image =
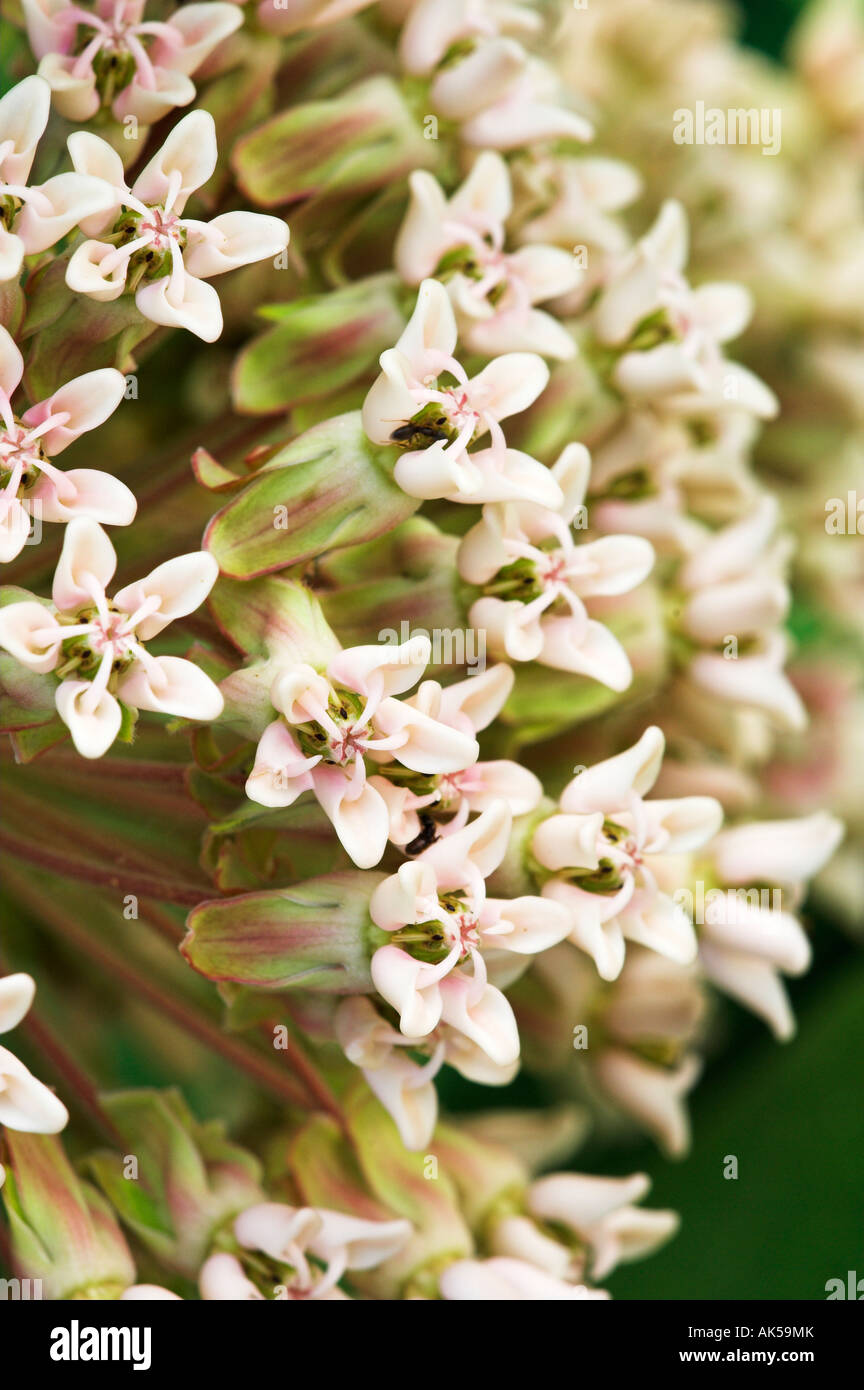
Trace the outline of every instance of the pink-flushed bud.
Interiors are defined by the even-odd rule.
[[[18,1274],[41,1280],[44,1297],[62,1300],[117,1298],[134,1280],[134,1264],[124,1238],[107,1202],[96,1190],[79,1180],[65,1155],[58,1139],[42,1135],[24,1135],[8,1129],[4,1137],[9,1161],[3,1196],[9,1223],[13,1261]]]
[[[280,7],[275,7],[270,0],[262,0],[257,9],[258,20],[267,31],[283,35],[290,35],[306,29],[316,29],[332,24],[358,13],[372,3],[372,0],[281,0]]]
[[[694,1055],[688,1055],[676,1066],[668,1069],[655,1066],[631,1053],[615,1048],[603,1051],[594,1062],[593,1071],[599,1085],[618,1106],[655,1137],[665,1151],[672,1157],[681,1157],[689,1147],[690,1131],[684,1098],[695,1083],[701,1071],[701,1063]]]

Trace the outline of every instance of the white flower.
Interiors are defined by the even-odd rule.
[[[207,596],[219,573],[215,560],[202,550],[165,562],[140,581],[126,586],[109,601],[104,591],[116,568],[116,554],[104,531],[94,522],[80,517],[69,523],[54,579],[52,607],[33,599],[0,608],[0,645],[28,669],[41,673],[56,672],[61,679],[55,696],[58,714],[70,731],[77,751],[86,758],[102,757],[122,729],[124,705],[134,710],[153,710],[194,720],[213,721],[222,713],[223,697],[210,678],[191,662],[174,656],[153,657],[144,644],[177,618],[193,612]]]
[[[549,357],[566,359],[575,355],[575,340],[557,320],[533,305],[569,292],[584,276],[574,256],[557,247],[536,245],[509,253],[504,250],[506,221],[513,208],[508,168],[500,156],[488,150],[479,156],[463,185],[448,199],[435,178],[426,171],[414,171],[409,180],[411,200],[395,245],[395,265],[403,280],[412,286],[433,275],[445,283],[454,307],[460,338],[469,350],[491,357],[505,351],[534,351]]]
[[[563,504],[554,510],[526,502],[484,506],[482,520],[463,538],[457,557],[461,577],[488,591],[470,607],[470,624],[485,633],[492,650],[517,661],[537,660],[544,665],[588,676],[620,692],[633,680],[631,666],[623,647],[605,626],[589,617],[583,599],[595,596],[623,594],[637,586],[650,573],[655,555],[649,542],[637,536],[608,536],[577,547],[570,525],[581,511],[591,462],[583,445],[568,445],[551,471],[562,490]]]
[[[689,916],[660,884],[669,856],[687,855],[710,840],[720,827],[723,815],[721,804],[711,797],[688,797],[670,800],[643,800],[660,771],[665,743],[661,729],[651,726],[633,747],[576,775],[560,797],[561,813],[543,820],[535,832],[531,848],[538,861],[554,875],[542,888],[543,895],[566,907],[571,917],[571,940],[593,958],[602,979],[614,980],[622,970],[628,938],[685,965],[696,957],[697,942]]]
[[[207,223],[182,216],[188,197],[211,177],[217,162],[215,123],[208,112],[197,109],[179,121],[130,189],[126,185],[121,158],[105,141],[87,132],[75,132],[67,141],[75,169],[98,179],[111,190],[110,211],[85,221],[83,229],[90,238],[75,249],[67,268],[66,285],[99,301],[111,301],[132,290],[140,313],[156,324],[183,327],[210,343],[219,337],[223,324],[219,296],[207,280],[238,267],[272,257],[287,246],[289,234],[284,221],[273,216],[241,211],[224,213]]]
[[[68,0],[21,0],[32,50],[39,61],[39,75],[50,85],[56,109],[70,121],[87,121],[106,105],[118,122],[131,115],[149,126],[176,107],[188,105],[196,95],[190,77],[221,42],[242,24],[242,13],[234,3],[192,3],[176,11],[168,20],[144,18],[145,0],[97,0],[91,11]]]
[[[306,790],[313,792],[333,825],[342,844],[359,868],[374,867],[384,854],[390,829],[390,808],[380,789],[382,777],[367,777],[367,757],[382,771],[393,760],[414,772],[435,775],[461,772],[477,760],[478,746],[473,734],[449,727],[421,710],[394,698],[417,683],[429,659],[432,644],[427,636],[418,636],[399,646],[373,645],[348,649],[331,660],[324,675],[303,663],[279,671],[271,686],[271,701],[281,717],[270,723],[260,740],[246,790],[250,799],[267,806],[289,806]]]
[[[530,1186],[527,1197],[527,1207],[534,1217],[566,1228],[591,1251],[591,1277],[602,1280],[620,1263],[640,1258],[656,1249],[676,1232],[679,1222],[676,1212],[641,1209],[634,1205],[648,1192],[651,1183],[645,1174],[618,1179],[561,1173],[542,1177]]]
[[[61,173],[32,188],[27,183],[39,141],[48,121],[51,93],[48,85],[40,76],[29,76],[0,97],[0,282],[18,279],[25,256],[47,250],[84,220],[111,207],[111,194],[100,180],[81,173]]]
[[[348,1297],[336,1286],[346,1270],[365,1270],[377,1266],[397,1253],[411,1236],[412,1228],[408,1221],[399,1219],[387,1222],[368,1221],[345,1213],[325,1209],[295,1208],[279,1203],[266,1202],[245,1210],[234,1220],[234,1235],[243,1248],[262,1252],[280,1265],[288,1265],[294,1273],[284,1284],[288,1300]],[[326,1268],[310,1262],[309,1255],[322,1262]]]
[[[782,576],[789,550],[785,540],[776,537],[779,509],[775,498],[765,495],[746,517],[710,535],[684,563],[677,579],[685,595],[680,622],[687,637],[699,647],[687,667],[689,680],[719,700],[762,711],[781,729],[799,730],[806,726],[807,716],[802,701],[783,670],[787,644],[781,627],[789,606],[789,590]],[[730,637],[737,643],[730,652]]]
[[[399,1013],[401,1030],[406,1036],[422,1037],[431,1033],[442,1020],[479,1046],[497,1066],[508,1066],[519,1056],[519,1039],[511,1008],[502,993],[489,983],[484,951],[504,950],[518,955],[539,953],[563,940],[570,930],[568,915],[559,905],[531,895],[508,901],[487,896],[485,878],[501,863],[507,848],[512,821],[505,803],[495,802],[472,823],[445,836],[377,886],[370,901],[370,917],[379,928],[393,933],[396,944],[380,947],[373,956],[370,969],[377,990]],[[471,975],[461,967],[471,961]]]
[[[665,409],[688,416],[734,409],[745,410],[760,418],[771,418],[779,408],[773,393],[749,371],[725,358],[720,347],[744,331],[752,312],[750,296],[742,286],[729,283],[707,284],[694,291],[683,276],[689,246],[686,216],[680,203],[667,201],[652,228],[612,270],[594,311],[595,330],[601,343],[624,349],[612,373],[615,385],[629,398],[657,402]]]
[[[362,412],[363,426],[370,440],[381,445],[396,442],[408,449],[395,466],[395,479],[407,494],[425,499],[442,498],[458,502],[481,502],[520,499],[555,507],[561,501],[560,489],[548,469],[524,453],[508,448],[499,421],[530,406],[548,383],[549,371],[542,358],[532,353],[507,353],[494,359],[471,380],[453,356],[458,336],[452,305],[445,287],[431,278],[422,282],[414,312],[395,347],[380,355],[381,373],[365,398]],[[469,445],[489,432],[492,446],[469,455]],[[442,375],[450,378],[450,383],[440,384]]]
[[[842,823],[825,811],[797,819],[743,824],[719,833],[708,849],[714,874],[727,891],[714,891],[706,901],[700,940],[700,960],[710,981],[765,1020],[779,1040],[786,1040],[794,1034],[794,1020],[780,974],[799,975],[808,969],[812,955],[809,941],[798,919],[771,899],[766,904],[761,890],[742,887],[749,883],[785,885],[794,907],[802,897],[806,881],[820,871],[837,849],[844,833]]]
[[[125,380],[121,372],[108,368],[89,372],[68,382],[48,399],[30,407],[21,417],[16,416],[10,403],[23,375],[23,357],[7,330],[0,325],[0,473],[7,476],[0,495],[0,561],[11,561],[20,551],[28,538],[31,514],[45,521],[64,522],[81,515],[106,524],[127,525],[135,518],[136,500],[129,488],[115,477],[94,469],[75,469],[64,472],[49,461],[81,435],[103,423],[118,406],[125,392]]]
[[[428,776],[418,792],[406,782],[394,783],[379,775],[370,780],[387,804],[390,817],[389,837],[394,844],[409,847],[432,829],[435,838],[466,823],[469,813],[486,810],[496,799],[506,803],[515,817],[533,811],[542,799],[542,786],[536,775],[512,760],[502,759],[472,763],[464,769],[435,775],[430,789]],[[511,668],[501,662],[482,673],[443,688],[435,681],[425,681],[405,703],[448,727],[471,736],[488,726],[501,710],[515,682]]]

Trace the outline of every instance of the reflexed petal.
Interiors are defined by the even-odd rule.
[[[518,1030],[511,1006],[501,991],[490,985],[486,985],[479,999],[474,999],[475,985],[474,979],[455,970],[439,984],[442,1004],[441,1016],[443,1021],[476,1043],[494,1063],[500,1066],[511,1064],[518,1058],[520,1051]]]
[[[48,399],[32,407],[22,417],[23,423],[29,427],[37,426],[53,415],[66,414],[68,418],[50,429],[41,438],[42,447],[49,456],[58,454],[82,434],[96,428],[107,420],[123,399],[126,385],[124,375],[111,367],[90,372],[73,379],[57,391]]]
[[[222,693],[209,676],[190,661],[172,656],[161,656],[153,658],[164,680],[156,680],[154,671],[137,660],[120,680],[117,693],[122,701],[133,708],[165,713],[192,720],[211,721],[219,718],[225,705]]]
[[[173,211],[180,214],[189,195],[208,181],[215,169],[218,156],[215,123],[208,111],[196,110],[183,117],[172,129],[160,149],[137,178],[133,188],[135,196],[148,205],[163,204],[171,188],[171,175],[179,172],[181,176],[180,188],[173,205]]]
[[[52,671],[58,663],[62,639],[62,629],[50,609],[34,600],[10,604],[0,608],[0,646],[22,664],[32,671],[43,674]],[[43,633],[53,634],[37,638],[36,633]]]
[[[54,579],[52,595],[56,608],[61,611],[75,612],[86,604],[92,603],[94,580],[96,586],[104,591],[114,574],[117,561],[113,547],[107,535],[95,521],[84,517],[75,517],[66,528],[63,546]]]
[[[158,634],[171,622],[196,610],[204,602],[219,574],[218,563],[209,552],[199,550],[174,558],[160,565],[144,578],[118,591],[114,601],[119,610],[132,614],[147,600],[156,597],[161,600],[157,611],[136,625],[136,633],[146,641]]]
[[[656,779],[662,762],[665,745],[664,735],[658,727],[650,726],[630,749],[583,771],[570,782],[559,802],[563,811],[581,813],[597,811],[608,813],[627,809],[630,795],[644,796]]]
[[[112,475],[91,469],[73,469],[64,473],[64,484],[74,490],[74,496],[60,499],[57,494],[57,484],[43,473],[29,494],[30,498],[39,501],[42,519],[51,522],[67,522],[79,515],[88,517],[104,525],[127,526],[134,520],[137,508],[136,498],[128,487]]]
[[[0,146],[11,141],[11,148],[0,161],[0,180],[10,184],[26,184],[32,165],[37,145],[46,127],[50,112],[51,91],[49,86],[40,76],[28,76],[7,91],[0,99]]]
[[[66,1126],[69,1117],[65,1106],[49,1089],[34,1077],[24,1065],[7,1049],[0,1047],[0,1124],[19,1132],[27,1133],[56,1134]]]
[[[58,714],[68,728],[77,751],[84,757],[90,759],[101,757],[113,744],[120,730],[122,722],[122,710],[117,700],[109,691],[103,691],[94,708],[90,708],[92,687],[90,682],[66,679],[59,685],[55,697]]]
[[[173,275],[166,276],[139,288],[136,293],[136,304],[144,317],[159,325],[184,328],[207,342],[214,342],[222,333],[223,321],[219,296],[212,286],[188,273],[184,273],[177,289]]]
[[[184,253],[184,264],[190,274],[206,279],[254,262],[273,258],[288,245],[289,235],[288,227],[281,218],[250,212],[235,211],[218,216],[206,224],[206,232],[199,234],[193,226]]]
[[[431,641],[427,635],[418,634],[397,645],[381,643],[357,646],[344,650],[332,659],[328,666],[328,675],[335,684],[364,695],[381,692],[386,696],[398,695],[413,686],[424,672],[431,655]]]
[[[124,291],[128,270],[128,259],[112,260],[108,269],[103,264],[116,255],[116,248],[109,243],[90,239],[78,246],[68,262],[66,272],[66,284],[73,291],[87,295],[100,302],[110,302],[118,298]]]
[[[27,254],[34,254],[49,249],[83,220],[116,206],[116,196],[114,190],[102,180],[72,172],[55,175],[38,187],[38,199],[28,199],[15,220],[14,230],[24,243]]]
[[[15,1028],[28,1012],[35,994],[35,982],[31,976],[22,972],[0,977],[0,1034],[8,1032]]]
[[[357,796],[353,783],[342,769],[321,763],[312,773],[315,795],[333,825],[339,839],[354,863],[360,868],[371,868],[379,863],[387,846],[389,827],[389,815],[386,803],[377,791],[366,781]]]
[[[441,987],[431,967],[414,959],[398,947],[385,945],[374,952],[370,966],[373,981],[378,992],[400,1014],[400,1027],[403,1034],[410,1037],[425,1037],[436,1027],[441,1017],[442,1007]]]

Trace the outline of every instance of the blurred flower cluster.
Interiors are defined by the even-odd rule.
[[[726,6],[677,0],[591,0],[590,6],[486,0],[261,0],[261,4],[20,0],[4,25],[10,77],[0,104],[0,675],[8,930],[0,947],[0,1032],[20,1028],[21,1054],[0,1047],[0,1263],[59,1299],[600,1299],[617,1264],[648,1255],[676,1232],[676,1213],[643,1206],[649,1179],[575,1172],[584,1139],[647,1133],[673,1157],[689,1146],[688,1096],[717,1042],[723,996],[745,1006],[782,1041],[796,1028],[785,982],[811,964],[807,889],[860,932],[862,818],[854,797],[855,750],[864,750],[861,461],[864,220],[857,166],[864,143],[864,23],[851,0],[813,0],[783,69],[740,47]],[[505,1090],[520,1071],[542,1101],[515,1110]]]

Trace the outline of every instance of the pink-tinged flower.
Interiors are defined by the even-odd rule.
[[[594,311],[595,330],[601,343],[623,350],[612,374],[615,385],[628,397],[650,401],[678,414],[695,415],[740,408],[762,419],[774,417],[779,406],[771,390],[749,371],[723,357],[722,345],[741,334],[752,313],[751,297],[743,287],[730,283],[715,283],[692,290],[683,275],[688,253],[687,217],[679,202],[667,201],[652,228],[611,271]]]
[[[341,1001],[334,1019],[335,1035],[348,1060],[360,1068],[370,1089],[395,1122],[405,1148],[413,1152],[424,1151],[431,1141],[438,1115],[437,1093],[433,1081],[446,1062],[468,1079],[486,1085],[508,1085],[518,1070],[518,1059],[503,1065],[493,1062],[475,1041],[442,1022],[431,1033],[421,1036],[407,1036],[390,1025],[366,996],[354,996]],[[427,1056],[425,1062],[418,1062],[404,1054],[408,1050]]]
[[[405,1149],[413,1152],[424,1150],[430,1141],[437,1121],[438,1105],[434,1079],[445,1059],[444,1043],[436,1044],[429,1060],[421,1064],[400,1053],[396,1049],[422,1050],[427,1042],[426,1038],[405,1037],[384,1020],[365,996],[346,998],[340,1004],[334,1020],[335,1034],[348,1060],[362,1069],[367,1084],[395,1122]]]
[[[455,1261],[440,1275],[439,1286],[443,1298],[448,1301],[548,1301],[608,1299],[609,1293],[581,1285],[568,1283],[523,1260],[500,1256],[487,1259],[466,1259]]]
[[[442,1021],[476,1043],[497,1066],[510,1065],[519,1055],[518,1034],[510,1005],[498,989],[489,984],[484,949],[534,955],[560,942],[571,930],[567,913],[556,904],[528,896],[510,901],[487,897],[485,879],[502,861],[507,849],[512,819],[506,804],[497,801],[467,826],[442,838],[377,886],[370,902],[370,917],[379,928],[393,933],[396,944],[380,947],[372,957],[371,974],[378,992],[399,1013],[401,1032],[410,1037],[426,1037]],[[472,974],[460,968],[470,960]]]
[[[414,171],[409,180],[411,200],[395,245],[395,265],[404,282],[415,286],[432,275],[445,283],[454,308],[461,342],[471,351],[491,357],[506,351],[528,351],[564,360],[575,355],[575,341],[555,318],[534,307],[537,303],[565,294],[577,286],[584,275],[573,255],[557,247],[534,245],[510,253],[504,250],[506,220],[513,209],[509,171],[502,157],[488,150],[480,155],[467,179],[448,200],[436,179],[426,171]]]
[[[644,800],[659,773],[665,742],[661,729],[651,726],[631,748],[576,775],[560,797],[560,812],[543,821],[535,832],[531,847],[538,862],[553,875],[544,885],[542,894],[565,907],[570,915],[570,940],[593,958],[602,979],[615,980],[624,965],[626,940],[635,941],[683,965],[695,959],[697,944],[690,917],[663,886],[664,876],[669,877],[670,856],[688,855],[709,841],[719,829],[723,816],[721,804],[711,797],[688,797],[671,800]],[[678,859],[672,859],[672,875],[682,872]]]
[[[519,45],[503,40],[489,43],[474,56],[474,71],[471,58],[437,76],[432,86],[433,101],[442,115],[460,121],[460,136],[465,143],[478,148],[489,148],[507,151],[559,140],[586,142],[593,138],[594,128],[582,114],[563,105],[566,93],[553,68],[541,61],[526,54]],[[478,107],[478,97],[481,93],[482,105]]]
[[[23,1064],[6,1047],[0,1046],[0,1126],[26,1133],[55,1134],[64,1128],[69,1118],[66,1108],[53,1092],[35,1078]],[[13,1030],[28,1012],[35,993],[35,983],[30,975],[19,973],[0,978],[0,1035]],[[0,1187],[5,1175],[0,1167]]]
[[[382,371],[365,398],[362,413],[364,431],[373,442],[383,445],[396,442],[407,449],[394,468],[397,483],[411,496],[471,503],[520,499],[554,507],[561,503],[560,489],[548,469],[524,453],[507,447],[500,421],[529,407],[546,386],[550,373],[542,358],[532,353],[507,353],[492,360],[477,376],[470,379],[453,355],[458,337],[452,305],[444,285],[429,278],[422,282],[413,314],[395,347],[387,350],[379,358]],[[469,454],[469,446],[489,432],[492,446]]]
[[[593,128],[582,116],[560,105],[562,90],[552,70],[529,56],[518,39],[531,36],[542,26],[542,18],[531,8],[504,0],[418,0],[403,25],[399,51],[404,68],[413,75],[429,77],[432,107],[444,118],[459,122],[463,140],[480,148],[511,149],[550,139],[590,140]]]
[[[592,284],[595,272],[593,251],[601,259],[613,255],[622,256],[628,248],[627,232],[621,221],[612,216],[634,202],[642,190],[642,180],[636,170],[621,161],[600,157],[573,158],[549,156],[534,160],[522,175],[533,200],[542,199],[547,205],[543,211],[533,217],[520,229],[520,239],[528,243],[562,243],[569,247],[585,247],[589,254],[587,282]]]
[[[105,532],[91,519],[77,518],[68,525],[53,584],[52,606],[33,599],[0,608],[0,645],[28,669],[41,673],[56,672],[60,680],[55,696],[58,714],[69,729],[77,751],[86,758],[102,757],[122,729],[123,709],[156,711],[192,720],[213,721],[222,713],[223,698],[216,684],[192,662],[173,656],[152,656],[145,644],[176,619],[194,611],[205,599],[218,575],[218,565],[206,551],[193,552],[161,564],[142,580],[124,587],[110,600],[104,592],[116,569],[116,554]]]
[[[81,435],[103,423],[114,411],[124,396],[125,380],[121,372],[108,368],[89,372],[67,383],[48,399],[33,406],[18,418],[10,403],[23,375],[23,357],[7,330],[0,325],[0,474],[7,478],[0,491],[0,562],[14,559],[28,539],[31,517],[62,523],[80,515],[106,524],[127,525],[134,519],[137,503],[129,487],[109,474],[90,469],[60,470],[50,460]]]
[[[412,1226],[408,1221],[399,1219],[387,1222],[370,1221],[332,1210],[290,1207],[284,1204],[267,1202],[247,1209],[234,1220],[234,1234],[241,1247],[263,1253],[280,1266],[288,1266],[293,1272],[293,1277],[278,1280],[284,1291],[281,1296],[291,1300],[347,1297],[337,1286],[346,1270],[366,1270],[381,1264],[398,1252],[412,1235]]]
[[[700,960],[710,982],[764,1019],[779,1040],[789,1040],[796,1026],[781,975],[802,975],[810,965],[812,948],[798,918],[777,905],[771,890],[740,886],[751,883],[783,885],[794,908],[803,897],[806,881],[820,871],[838,848],[844,834],[842,823],[825,811],[803,818],[741,825],[720,833],[708,849],[714,878],[727,889],[715,889],[706,896],[703,926],[700,933]]]
[[[747,517],[715,532],[684,564],[677,579],[685,595],[680,623],[686,637],[699,647],[686,670],[690,680],[719,700],[762,711],[781,729],[799,730],[806,726],[806,711],[799,695],[783,670],[787,644],[781,627],[789,606],[789,590],[782,576],[788,554],[786,539],[776,537],[779,510],[775,498],[766,495]]]
[[[25,256],[46,251],[85,219],[110,207],[112,197],[101,181],[78,173],[69,172],[56,175],[40,185],[28,186],[28,180],[39,141],[47,123],[50,110],[51,93],[48,85],[40,76],[29,76],[0,97],[0,282],[18,279]]]
[[[695,1084],[701,1072],[701,1062],[695,1055],[687,1054],[674,1066],[668,1067],[653,1064],[631,1052],[616,1047],[603,1050],[595,1060],[593,1068],[595,1079],[611,1099],[654,1137],[670,1157],[680,1157],[688,1150],[690,1139],[690,1127],[684,1098]]]
[[[721,522],[747,513],[763,495],[752,473],[750,454],[759,426],[745,411],[729,411],[703,422],[703,437],[697,442],[687,421],[643,408],[629,410],[620,426],[594,451],[591,484],[594,497],[591,510],[592,524],[604,534],[626,530],[648,538],[660,553],[684,556],[695,553],[712,534],[708,526],[692,514]]]
[[[178,10],[166,21],[144,18],[146,0],[97,0],[92,8],[65,0],[21,0],[31,46],[39,62],[38,73],[50,86],[56,108],[70,121],[87,121],[105,106],[120,122],[129,115],[150,126],[175,108],[188,105],[196,96],[191,76],[222,41],[242,24],[242,12],[231,3],[192,3]]]
[[[67,268],[66,285],[99,301],[112,301],[126,292],[133,293],[142,316],[157,324],[185,328],[210,343],[219,337],[223,324],[219,295],[207,280],[239,267],[275,256],[288,245],[289,231],[282,219],[258,213],[231,211],[204,222],[182,216],[188,197],[211,177],[217,162],[215,122],[207,111],[195,110],[180,120],[132,186],[127,188],[121,158],[105,140],[82,130],[69,137],[68,146],[77,171],[101,179],[113,194],[109,212],[85,220],[81,228],[89,238],[75,249]]]
[[[587,451],[579,444],[567,446],[550,472],[560,485],[564,501],[556,510],[525,502],[487,505],[481,521],[461,541],[457,564],[464,580],[486,589],[486,595],[474,601],[469,614],[471,625],[484,632],[492,650],[516,661],[532,661],[591,677],[619,692],[629,687],[633,672],[622,645],[604,625],[589,617],[583,599],[604,595],[620,595],[633,589],[649,574],[655,558],[651,544],[639,536],[608,536],[577,547],[570,525],[581,512],[591,463]]]
[[[432,653],[429,637],[419,635],[398,646],[374,645],[351,648],[336,655],[323,674],[302,663],[280,672],[273,681],[270,700],[281,716],[267,727],[259,743],[253,768],[245,787],[249,798],[272,808],[291,805],[305,790],[313,791],[349,855],[360,868],[374,867],[385,852],[390,826],[390,810],[377,785],[380,779],[367,776],[367,757],[379,772],[394,760],[413,772],[432,775],[460,772],[477,760],[478,746],[474,735],[454,729],[395,697],[417,683]]]
[[[535,1218],[566,1229],[590,1252],[590,1272],[593,1279],[603,1279],[620,1263],[638,1259],[652,1252],[674,1235],[679,1225],[679,1218],[674,1211],[641,1209],[635,1205],[650,1189],[650,1180],[642,1173],[619,1179],[562,1173],[539,1178],[529,1189],[526,1201],[528,1210]]]
[[[505,801],[514,817],[532,812],[542,799],[542,785],[536,775],[512,760],[501,760],[474,762],[464,769],[435,776],[430,788],[428,778],[418,791],[406,783],[389,782],[386,777],[376,776],[371,781],[387,802],[390,819],[389,839],[399,846],[410,846],[419,839],[420,847],[430,827],[434,837],[462,828],[471,812],[485,811],[494,801]],[[514,678],[511,668],[501,662],[482,673],[444,688],[434,681],[425,681],[406,703],[431,718],[470,737],[489,725],[500,711],[512,690]]]

